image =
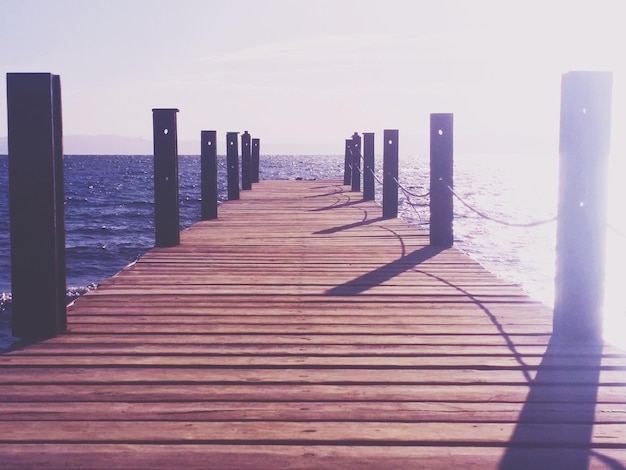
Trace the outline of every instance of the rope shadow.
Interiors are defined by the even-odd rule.
[[[529,391],[511,438],[505,446],[506,450],[499,466],[499,470],[555,469],[588,470],[591,456],[602,462],[609,470],[626,470],[624,465],[596,450],[591,449],[603,348],[601,344],[574,345],[562,342],[551,336],[534,378],[530,374],[531,368],[525,363],[523,355],[519,352],[512,337],[485,304],[468,291],[440,277],[423,271],[415,270],[436,279],[454,288],[474,302],[488,317],[505,341],[528,383]],[[584,360],[579,366],[571,366],[571,352],[583,353]]]
[[[335,189],[331,192],[324,193],[320,194],[316,194],[308,196],[304,196],[304,199],[311,199],[323,197],[334,196],[344,193],[343,188],[335,186],[332,187]],[[314,189],[330,189],[326,186],[322,187],[311,188]]]
[[[360,204],[367,202],[360,199],[356,200],[351,200],[350,196],[344,193],[337,193],[332,195],[338,195],[340,194],[348,199],[346,202],[340,203],[339,204],[339,200],[332,204],[328,206],[323,207],[309,210],[311,212],[321,212],[344,207],[348,207]]]

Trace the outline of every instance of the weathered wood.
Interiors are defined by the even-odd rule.
[[[241,190],[250,190],[252,187],[252,150],[251,137],[247,130],[241,137],[241,147],[242,177]]]
[[[0,403],[0,421],[86,421],[90,420],[107,421],[187,422],[252,421],[305,421],[322,422],[326,421],[377,422],[477,422],[499,422],[514,423],[518,419],[522,403],[464,403],[462,407],[449,403],[436,402],[352,401],[334,401],[313,403],[306,401],[294,401],[289,408],[273,402],[235,401],[230,402],[210,401],[193,402],[111,402],[105,411],[100,403],[87,402],[81,403]],[[542,423],[547,413],[555,422],[576,424],[578,409],[576,403],[544,403],[539,405],[527,422]],[[596,420],[605,424],[623,422],[626,412],[624,404],[598,404],[595,411]]]
[[[177,128],[176,114],[179,109],[153,109],[154,163],[155,222],[155,247],[171,247],[180,244],[180,227],[179,204]]]
[[[374,174],[375,168],[374,133],[363,133],[363,199],[367,201],[374,200],[375,198],[375,181]]]
[[[182,232],[180,246],[153,250],[68,308],[69,333],[0,356],[0,429],[3,463],[10,467],[80,468],[277,468],[415,468],[500,468],[505,459],[509,468],[576,468],[576,463],[600,467],[611,457],[622,465],[626,456],[626,407],[623,389],[626,382],[626,355],[608,346],[556,344],[551,340],[552,311],[453,248],[429,248],[429,236],[398,219],[382,219],[379,205],[358,199],[339,181],[262,181],[238,201],[221,205],[219,220],[201,222]]]
[[[252,183],[258,183],[260,176],[260,138],[253,138],[252,141]]]
[[[449,113],[430,115],[430,245],[447,248],[453,246],[453,195],[450,189],[453,187],[453,114]]]
[[[398,214],[398,178],[399,174],[398,153],[399,149],[398,142],[398,130],[387,129],[384,131],[383,154],[383,195],[382,206],[383,204],[382,215],[385,218],[396,218]]]
[[[297,470],[327,468],[339,468],[349,470],[392,468],[425,468],[435,470],[448,470],[452,468],[496,468],[506,449],[497,447],[455,446],[399,446],[369,445],[351,446],[342,444],[306,446],[300,445],[260,445],[247,447],[227,444],[213,445],[207,444],[185,445],[185,451],[181,452],[174,445],[91,443],[73,444],[3,444],[3,460],[9,468],[45,468],[49,470],[64,470],[72,466],[89,470],[102,468],[101,462],[106,462],[106,468],[132,468],[138,470],[151,470],[161,467],[166,463],[172,468],[183,468],[191,470],[223,469],[228,470],[259,470],[261,463],[264,468]],[[560,449],[557,453],[550,449],[518,448],[519,468],[537,468],[536,463],[540,458],[544,468],[555,469],[573,468],[563,466],[564,460],[581,459],[580,449]],[[606,462],[623,462],[626,458],[626,451],[622,449],[592,448],[582,452],[589,456],[589,463],[584,467],[593,470],[607,468]]]
[[[351,167],[352,161],[352,157],[350,148],[352,144],[352,139],[346,139],[345,142],[344,166],[344,173],[343,184],[348,186],[351,182],[351,178],[352,172]]]
[[[604,288],[607,176],[611,123],[611,98],[612,76],[611,72],[571,72],[563,75],[562,80],[560,140],[560,160],[556,277],[554,315],[554,332],[563,341],[602,343],[603,334],[602,307]]]
[[[19,337],[40,338],[53,336],[66,329],[65,288],[65,253],[63,163],[60,82],[59,77],[46,73],[8,73],[7,78],[8,143],[9,165],[9,206],[11,231],[12,319],[13,334]]]
[[[202,220],[211,220],[217,218],[218,214],[218,175],[217,152],[217,132],[213,130],[209,131],[201,131],[201,216]]]
[[[355,132],[352,137],[352,140],[350,148],[352,169],[351,176],[351,190],[357,192],[361,191],[361,158],[362,154],[361,143],[361,138],[357,132]]]
[[[238,132],[228,132],[226,138],[227,152],[227,186],[228,200],[238,200],[240,196],[239,169]]]

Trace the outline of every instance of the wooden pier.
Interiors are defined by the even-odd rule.
[[[626,356],[611,347],[557,345],[551,340],[552,310],[492,274],[455,248],[439,249],[428,246],[428,236],[398,219],[382,219],[380,207],[338,181],[263,181],[220,208],[218,219],[201,222],[182,233],[179,247],[156,248],[68,308],[68,333],[0,356],[0,468],[91,469],[216,469],[445,469],[456,468],[547,469],[626,468]]]

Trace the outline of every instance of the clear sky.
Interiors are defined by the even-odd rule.
[[[561,73],[573,70],[610,70],[614,72],[614,122],[622,123],[620,133],[614,131],[614,141],[622,139],[626,112],[626,29],[623,25],[624,0],[167,0],[0,0],[0,86],[6,90],[6,72],[50,72],[61,75],[65,135],[109,134],[152,139],[151,108],[179,107],[179,140],[197,141],[201,129],[216,129],[221,133],[248,130],[261,140],[265,153],[342,153],[344,139],[355,131],[381,134],[384,128],[399,128],[401,154],[423,153],[428,148],[427,133],[430,112],[454,112],[456,152],[475,153],[539,147],[557,151]],[[0,93],[0,136],[6,136],[6,92]]]

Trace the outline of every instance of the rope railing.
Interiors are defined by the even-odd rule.
[[[409,195],[405,193],[405,196],[407,200],[408,205],[411,207],[420,221],[421,223],[423,220],[423,219],[421,215],[418,211],[417,208],[417,204],[416,204],[412,201],[411,200]]]
[[[556,215],[549,218],[523,223],[518,223],[501,220],[488,215],[472,206],[466,201],[448,185],[446,185],[447,189],[468,209],[483,218],[492,222],[511,227],[527,228],[545,225],[556,221],[558,217]],[[416,208],[417,204],[412,201],[411,197],[423,198],[430,196],[430,191],[424,194],[416,194],[410,191],[405,187],[394,177],[393,179],[406,196],[408,205],[413,209],[422,221],[422,217]],[[622,238],[626,238],[626,234],[608,222],[606,227]],[[370,169],[371,174],[378,183],[382,185],[383,183],[376,175],[373,170]],[[360,173],[363,175],[363,171],[359,168]]]
[[[426,193],[422,194],[417,194],[413,193],[406,188],[399,182],[397,178],[394,177],[393,179],[401,190],[405,193],[405,195],[414,197],[418,198],[422,198],[429,197],[430,195],[430,190]]]
[[[420,221],[423,220],[422,216],[418,211],[416,207],[418,206],[409,198],[414,197],[423,197],[425,196],[416,195],[407,190],[401,185],[395,177],[394,178],[393,178],[397,184],[399,188],[401,188],[405,195],[407,199],[408,204],[413,210]],[[380,179],[370,167],[369,170],[374,179],[381,185],[384,183]],[[359,167],[359,171],[363,176],[364,174],[363,172]],[[360,159],[363,159],[362,155]],[[426,196],[430,194],[428,192]]]
[[[381,185],[385,184],[382,182],[371,168],[369,168],[370,171],[375,180]]]
[[[553,222],[557,220],[557,215],[547,219],[539,220],[526,223],[516,223],[504,221],[490,216],[480,211],[473,207],[468,203],[460,196],[448,185],[445,185],[448,189],[463,205],[471,211],[483,218],[499,224],[514,227],[533,227],[547,224]]]
[[[518,223],[501,220],[491,216],[477,209],[466,201],[448,185],[446,185],[447,189],[451,192],[453,196],[457,199],[468,209],[482,218],[498,224],[512,227],[527,228],[545,225],[554,222],[559,218],[556,215],[546,219],[542,219],[523,223]],[[405,196],[408,204],[415,212],[419,219],[422,220],[422,216],[416,209],[417,205],[410,198],[425,198],[431,195],[430,191],[423,194],[417,194],[411,191],[401,184],[397,178],[393,177],[393,179]],[[613,224],[607,223],[607,228],[616,234],[621,237],[626,238],[626,233],[616,228]],[[381,185],[385,184],[382,181],[371,168],[368,168],[372,176]],[[364,168],[358,167],[356,168],[363,177],[365,175]],[[363,163],[363,155],[358,155]],[[350,164],[349,167],[352,172],[353,166],[354,165]]]

